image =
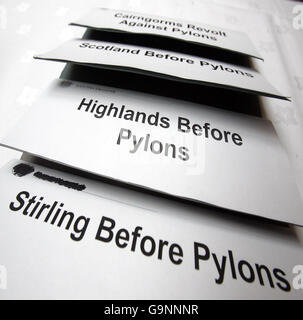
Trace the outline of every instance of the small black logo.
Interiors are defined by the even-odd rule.
[[[21,163],[15,166],[14,166],[13,170],[13,174],[19,177],[22,177],[31,173],[35,170],[33,166],[27,164]]]

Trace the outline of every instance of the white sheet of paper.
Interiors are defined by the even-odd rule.
[[[280,93],[259,73],[251,69],[217,61],[179,53],[137,46],[100,41],[78,39],[74,39],[66,42],[54,50],[44,54],[36,55],[34,58],[58,61],[93,65],[97,67],[110,68],[161,77],[165,77],[173,80],[199,83],[205,85],[217,86],[236,90],[247,91],[253,93],[283,99],[287,98]]]
[[[292,268],[302,263],[302,248],[290,229],[265,223],[257,223],[225,216],[208,208],[201,208],[86,179],[17,160],[11,162],[0,170],[0,248],[1,280],[0,299],[275,299],[302,299],[302,290],[296,290],[292,284],[297,281]],[[49,181],[44,177],[77,183],[86,187],[83,191],[76,191]],[[20,171],[15,167],[21,164],[30,165],[34,171],[22,177],[12,174]],[[133,234],[139,226],[135,245],[132,252]],[[168,241],[162,247],[160,256],[160,242]],[[38,174],[43,175],[44,180],[37,178]],[[221,268],[216,268],[216,258]],[[179,254],[170,254],[170,250]],[[128,232],[129,240],[121,239],[127,237]],[[152,250],[152,240],[155,244]]]
[[[18,124],[0,143],[5,146],[23,151],[73,167],[121,181],[172,195],[229,209],[280,221],[303,225],[302,202],[293,177],[290,165],[270,122],[265,120],[201,105],[113,88],[63,80],[56,80],[42,97],[27,113]]]
[[[116,10],[105,8],[94,8],[82,17],[71,23],[71,25],[75,25],[107,31],[124,32],[162,36],[184,41],[191,43],[216,47],[262,59],[261,58],[255,47],[249,38],[245,33],[214,26],[193,22],[179,20],[142,13],[133,12],[122,10]]]

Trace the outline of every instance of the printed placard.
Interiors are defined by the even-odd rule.
[[[205,106],[123,90],[64,80],[56,80],[36,104],[26,114],[14,129],[0,143],[5,146],[30,153],[40,157],[120,181],[171,195],[262,217],[295,224],[303,225],[302,204],[286,154],[282,148],[270,122],[262,119]]]
[[[118,10],[103,8],[94,8],[84,16],[70,24],[104,31],[121,32],[126,32],[138,34],[154,35],[171,38],[193,44],[210,46],[223,49],[230,51],[239,53],[261,59],[261,58],[247,34],[240,32],[223,28],[195,22],[184,21],[142,13],[138,13],[122,10]]]
[[[63,44],[54,50],[47,53],[35,56],[35,58],[42,59],[91,65],[96,67],[107,68],[150,75],[178,81],[188,82],[237,90],[283,99],[288,99],[279,93],[261,74],[249,68],[238,66],[217,61],[184,54],[161,50],[137,46],[100,41],[77,39],[73,39]]]
[[[0,210],[1,214],[0,233],[0,263],[5,270],[6,286],[0,288],[0,299],[43,299],[51,297],[57,299],[241,299],[302,299],[301,275],[298,271],[302,262],[302,246],[291,230],[261,222],[250,225],[251,220],[232,219],[217,213],[210,208],[201,208],[90,180],[15,159],[0,170]],[[136,310],[137,315],[141,314],[141,310]],[[150,309],[144,312],[154,312]]]

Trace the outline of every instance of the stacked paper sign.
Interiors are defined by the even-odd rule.
[[[166,17],[157,16],[141,13],[131,12],[123,10],[116,10],[104,8],[95,8],[87,14],[74,22],[70,24],[109,32],[130,33],[135,35],[142,34],[146,36],[153,36],[171,38],[177,41],[183,41],[188,44],[203,45],[217,48],[232,52],[254,57],[261,59],[253,44],[246,34],[232,30],[189,21],[178,20]]]
[[[219,87],[242,91],[283,99],[288,99],[282,95],[259,73],[249,68],[184,54],[132,45],[118,44],[109,42],[79,39],[75,39],[65,43],[58,48],[48,53],[35,56],[40,59],[83,64],[99,67],[145,74],[158,77],[162,77],[178,81],[196,83],[204,85]]]
[[[21,120],[19,125],[0,141],[5,146],[89,172],[177,197],[279,221],[302,225],[302,203],[286,156],[270,123],[264,120],[209,107],[108,87],[61,79],[54,82],[40,99]],[[75,39],[65,43],[60,47],[48,53],[35,56],[40,59],[68,62],[90,66],[125,71],[207,86],[217,87],[283,99],[288,99],[276,90],[260,73],[250,68],[202,57],[134,45],[86,39]],[[247,36],[238,32],[184,22],[126,12],[98,9],[74,24],[107,31],[151,34],[171,38],[198,46],[203,53],[203,45],[215,47],[249,56],[258,56]],[[154,28],[149,25],[122,23],[120,19],[141,20],[149,19]],[[191,29],[195,28],[201,36],[193,41]],[[166,24],[162,29],[158,24]],[[182,30],[178,34],[176,26]]]
[[[303,225],[303,206],[288,160],[270,121],[205,105],[120,89],[114,86],[103,86],[73,79],[71,71],[71,77],[54,80],[44,93],[0,142],[4,146],[49,160],[53,166],[64,165],[76,172],[78,176],[22,161],[13,161],[0,170],[0,213],[0,263],[10,271],[9,286],[0,292],[0,299],[35,298],[162,299],[245,298],[302,298],[301,290],[295,290],[294,266],[301,265],[301,247],[288,226],[247,219],[247,214],[286,223]],[[221,59],[226,53],[235,56],[261,58],[246,34],[209,25],[119,10],[96,9],[70,24],[87,27],[100,34],[98,39],[90,39],[87,32],[82,39],[70,40],[54,50],[35,58],[70,63],[71,70],[78,63],[90,73],[91,68],[117,70],[132,79],[133,73],[143,74],[145,79],[167,79],[169,83],[190,84],[220,94],[225,90],[236,95],[252,94],[287,100],[262,74],[246,65]],[[193,46],[201,53],[196,55],[152,46],[152,37]],[[139,44],[115,42],[113,34],[137,38]],[[102,177],[121,182],[120,187],[102,182]],[[221,53],[215,57],[202,55],[211,48]],[[136,191],[130,190],[129,185],[136,186]],[[141,45],[142,34],[147,40]],[[142,192],[143,188],[157,192]],[[92,179],[81,178],[83,174]]]
[[[34,106],[30,109],[17,126],[1,141],[3,145],[79,169],[174,196],[280,221],[303,225],[302,204],[288,161],[270,122],[258,118],[176,100],[107,87],[57,79]]]
[[[257,298],[302,299],[302,290],[294,290],[292,286],[294,277],[293,266],[301,263],[301,248],[287,228],[263,223],[251,224],[224,216],[212,209],[185,204],[107,184],[90,180],[22,161],[13,161],[0,170],[0,210],[1,214],[0,235],[0,260],[8,272],[8,285],[6,290],[0,290],[0,299],[51,299],[82,299],[205,299]]]

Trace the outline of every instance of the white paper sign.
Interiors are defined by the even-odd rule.
[[[138,13],[121,10],[117,10],[101,8],[94,8],[87,14],[71,24],[74,25],[107,31],[120,32],[126,32],[138,34],[154,35],[167,37],[195,44],[216,47],[262,59],[252,43],[248,36],[244,33],[219,27],[194,22],[184,21],[142,13]]]
[[[90,85],[85,83],[56,80],[46,93],[20,121],[18,125],[1,141],[3,145],[106,177],[176,196],[266,218],[303,225],[302,202],[293,178],[287,157],[282,148],[270,122],[265,120],[201,105],[106,87]]]
[[[78,39],[74,39],[67,42],[54,50],[47,53],[35,56],[34,58],[58,61],[92,65],[96,67],[107,68],[138,73],[142,73],[158,77],[162,77],[178,81],[198,83],[204,85],[208,85],[244,91],[248,91],[252,93],[284,99],[288,99],[282,95],[259,73],[251,69],[245,67],[233,65],[208,59],[201,58],[194,56],[167,51],[137,46],[113,43],[109,42]]]
[[[74,176],[22,161],[13,161],[0,170],[0,263],[6,271],[6,287],[0,288],[0,299],[228,299],[302,299],[303,291],[300,287],[300,274],[293,273],[302,263],[302,248],[290,229],[263,223],[251,224],[251,220],[232,219],[208,208],[199,208],[181,203]]]

